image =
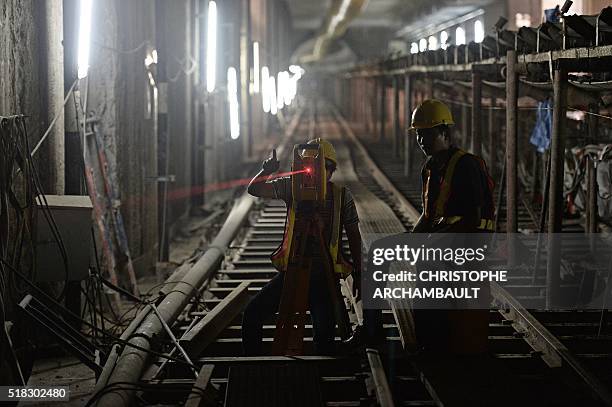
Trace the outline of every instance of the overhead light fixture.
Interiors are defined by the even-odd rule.
[[[300,74],[300,75],[304,73],[304,69],[300,66],[298,65],[290,65],[288,69],[292,74]]]
[[[422,52],[423,52],[427,50],[427,40],[424,38],[422,38],[419,42],[419,51]]]
[[[259,55],[259,42],[255,41],[253,44],[253,75],[254,73],[253,81],[253,93],[260,93],[260,69],[259,64],[260,66]]]
[[[227,73],[227,93],[229,110],[230,124],[230,135],[232,139],[237,139],[240,135],[239,108],[238,98],[237,81],[237,73],[235,67],[229,67]]]
[[[208,12],[207,38],[206,77],[206,88],[209,93],[213,92],[215,88],[216,74],[216,57],[217,49],[216,51],[217,33],[217,6],[215,1],[209,1]]]
[[[269,87],[270,108],[270,112],[271,114],[276,115],[278,111],[277,99],[277,95],[275,79],[274,75],[272,75],[268,77]]]
[[[474,24],[474,40],[476,43],[480,43],[484,40],[485,34],[483,22],[480,20],[476,20]]]
[[[277,74],[277,106],[278,110],[282,110],[285,105],[289,105],[286,102],[287,99],[286,94],[288,90],[288,81],[289,77],[287,71],[282,71]]]
[[[437,37],[432,35],[428,39],[428,49],[431,50],[437,50],[438,48],[438,41]]]
[[[456,45],[465,45],[466,41],[466,36],[465,31],[466,30],[461,27],[457,27],[455,31],[455,37]]]
[[[154,48],[152,51],[145,56],[144,63],[146,68],[150,68],[149,67],[154,64],[157,64],[158,60],[157,52]]]
[[[448,46],[448,42],[449,36],[447,31],[442,31],[440,34],[440,46],[442,49],[446,49]]]
[[[263,66],[261,69],[261,78],[262,108],[265,113],[269,113],[271,109],[270,102],[270,95],[269,97],[270,89],[269,74],[269,70],[267,66]]]
[[[288,79],[288,90],[287,94],[288,98],[288,104],[286,100],[286,105],[290,105],[294,99],[297,93],[297,83],[299,79],[298,75],[294,75]]]
[[[91,22],[92,16],[93,0],[80,0],[80,7],[79,32],[79,37],[77,61],[77,74],[79,79],[85,78],[88,74],[89,64],[90,44],[91,34]]]

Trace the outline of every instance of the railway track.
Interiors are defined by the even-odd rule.
[[[163,349],[175,357],[172,361],[158,356],[139,377],[136,396],[140,404],[192,405],[208,398],[226,406],[241,405],[236,395],[249,398],[248,389],[259,386],[261,391],[271,384],[262,380],[270,368],[290,369],[296,388],[310,382],[304,379],[314,375],[321,380],[310,387],[320,390],[322,404],[328,406],[388,406],[469,405],[470,392],[489,392],[498,405],[558,405],[566,406],[603,404],[610,381],[603,373],[596,380],[585,366],[598,372],[610,368],[610,336],[599,336],[597,347],[592,337],[578,334],[600,325],[595,312],[571,313],[526,312],[507,292],[498,295],[499,309],[490,311],[490,358],[481,361],[463,360],[448,363],[444,360],[426,364],[403,351],[407,328],[400,310],[383,310],[383,319],[387,342],[380,351],[331,357],[312,355],[312,325],[306,326],[306,354],[302,357],[242,357],[241,330],[241,311],[249,296],[256,293],[276,273],[269,260],[269,253],[281,243],[286,208],[279,201],[255,205],[249,214],[247,223],[233,240],[220,264],[199,288],[200,295],[194,296],[171,326],[171,330],[181,348],[173,346]],[[383,207],[391,208],[395,216],[385,230],[397,233],[410,228],[417,212],[415,196],[420,197],[420,191],[411,184],[399,194],[388,190],[390,179],[395,179],[390,167],[395,161],[383,158],[377,173],[363,156],[365,149],[338,116],[327,109],[317,116],[316,126],[312,107],[309,125],[298,124],[293,140],[300,142],[318,135],[332,138],[341,156],[352,160],[352,171],[340,174],[353,191],[359,210],[360,202],[388,217]],[[483,378],[483,371],[490,380],[461,389],[461,372]],[[264,326],[264,346],[268,351],[273,338],[274,322],[271,318]],[[262,369],[260,378],[251,371],[251,384],[244,381],[244,371]],[[282,392],[271,398],[268,405],[281,405]],[[435,371],[449,371],[446,376],[436,377]],[[189,364],[180,353],[192,355]],[[102,405],[118,405],[108,398]],[[448,383],[449,376],[457,379],[454,385]],[[381,226],[361,224],[363,228]],[[351,317],[357,319],[353,307]],[[371,205],[376,200],[377,209]]]

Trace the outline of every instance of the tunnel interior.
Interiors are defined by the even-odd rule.
[[[612,406],[612,103],[612,4],[604,0],[430,0],[4,0],[0,2],[0,313],[0,401],[3,405],[154,406]]]

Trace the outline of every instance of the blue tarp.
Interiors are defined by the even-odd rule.
[[[544,153],[550,146],[552,127],[552,103],[549,99],[538,103],[538,108],[536,116],[536,122],[531,134],[530,143],[534,145],[539,153]]]
[[[560,17],[561,15],[559,5],[558,5],[553,9],[545,9],[544,11],[546,22],[553,23],[560,23]]]

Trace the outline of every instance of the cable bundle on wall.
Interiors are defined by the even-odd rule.
[[[45,198],[39,176],[30,150],[25,116],[0,117],[0,322],[3,328],[1,334],[4,338],[10,338],[4,321],[15,320],[13,313],[14,304],[20,301],[26,292],[30,291],[24,281],[15,271],[16,270],[30,282],[36,280],[35,247],[36,210],[40,210],[49,226],[62,257],[67,277],[68,273],[68,259],[64,245]],[[12,348],[13,364],[19,372],[22,382],[24,378]],[[65,286],[58,300],[63,299]],[[10,343],[7,339],[1,343]],[[8,360],[3,354],[3,361]],[[2,348],[3,353],[7,350]]]

